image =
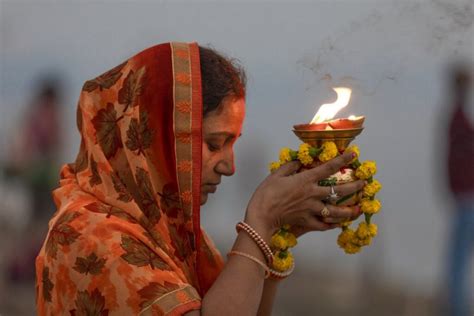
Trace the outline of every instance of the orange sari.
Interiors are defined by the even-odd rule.
[[[191,310],[200,309],[201,300],[223,267],[223,259],[200,226],[200,207],[202,100],[199,49],[197,44],[169,43],[149,48],[102,75],[84,84],[78,106],[77,123],[81,136],[81,147],[75,163],[62,166],[60,187],[52,193],[58,209],[50,222],[48,235],[36,261],[37,286],[37,310],[39,315],[180,315]]]

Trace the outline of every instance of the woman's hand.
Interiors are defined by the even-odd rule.
[[[353,158],[352,153],[346,153],[312,169],[296,173],[302,165],[297,161],[285,164],[266,178],[255,191],[249,203],[245,220],[258,231],[259,229],[266,236],[270,235],[284,224],[292,225],[294,233],[298,236],[310,231],[322,231],[338,227],[341,222],[357,218],[360,214],[359,207],[342,207],[326,204],[322,201],[330,195],[330,187],[319,186],[317,181],[325,179],[335,173],[341,168],[349,163]],[[336,193],[340,196],[345,196],[363,189],[364,183],[363,179],[350,183],[334,186]],[[325,206],[329,211],[329,216],[323,217],[321,213]]]

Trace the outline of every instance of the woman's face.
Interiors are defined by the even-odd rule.
[[[208,193],[214,193],[218,184],[221,182],[221,176],[229,176],[233,175],[235,171],[233,146],[237,139],[241,135],[241,131],[245,114],[245,100],[241,99],[225,98],[217,110],[209,113],[203,119],[202,169],[201,184],[201,205],[207,202]]]

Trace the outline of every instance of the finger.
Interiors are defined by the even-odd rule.
[[[338,224],[351,220],[350,218],[346,218],[328,217],[322,217],[321,220],[322,221],[325,223],[330,224]]]
[[[353,221],[360,217],[362,214],[362,213],[359,206],[352,206],[354,207],[349,207],[353,210],[353,214],[352,216],[347,218],[337,217],[321,217],[321,220],[326,223],[334,223],[338,224],[349,221]]]
[[[324,231],[332,229],[339,227],[339,223],[326,223],[322,221],[322,220],[315,217],[309,219],[306,224],[305,227],[308,231]]]
[[[355,205],[357,206],[350,207],[353,209],[354,213],[354,215],[348,220],[353,221],[360,217],[363,213],[359,205]]]
[[[274,172],[275,175],[280,176],[288,176],[293,174],[298,171],[301,166],[301,163],[298,161],[292,161],[282,165],[282,166],[275,171]]]
[[[334,186],[334,190],[337,195],[341,198],[347,196],[360,190],[365,186],[365,180],[356,180],[358,181],[351,182],[344,184]],[[314,184],[314,197],[321,199],[327,198],[331,193],[331,187],[325,187]]]
[[[347,152],[321,165],[309,170],[300,173],[299,175],[307,180],[307,181],[312,182],[324,179],[334,174],[338,171],[343,167],[349,164],[350,161],[355,157],[355,153]]]
[[[359,210],[355,208],[344,206],[336,206],[329,204],[325,204],[326,209],[328,210],[328,214],[325,214],[328,216],[323,216],[325,212],[323,212],[324,207],[318,210],[314,213],[314,215],[328,218],[330,217],[335,218],[341,218],[346,219],[359,215]]]

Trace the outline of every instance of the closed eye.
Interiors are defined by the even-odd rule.
[[[211,143],[207,143],[208,149],[212,152],[216,152],[220,151],[221,147],[217,145]]]

